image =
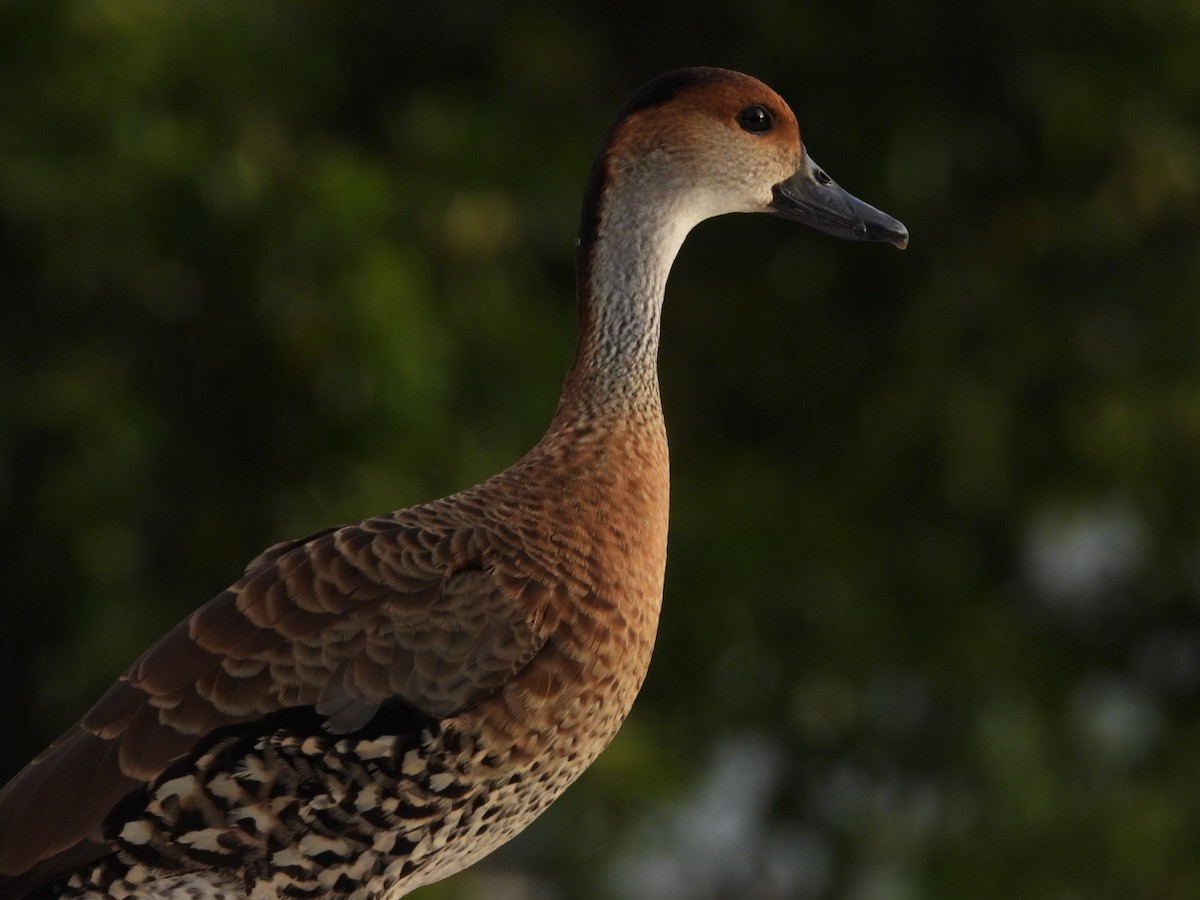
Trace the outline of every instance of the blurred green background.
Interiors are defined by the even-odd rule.
[[[666,602],[655,663],[632,719],[592,771],[519,840],[477,868],[419,894],[425,898],[731,900],[735,898],[1198,898],[1200,890],[1200,4],[1186,0],[675,3],[438,2],[9,2],[0,2],[0,620],[1,780],[65,728],[152,639],[228,583],[269,542],[452,492],[505,466],[541,435],[574,346],[573,240],[586,170],[610,118],[641,81],[679,65],[720,64],[761,76],[792,101],[813,156],[851,191],[902,219],[914,235],[910,250],[843,243],[768,217],[728,217],[702,225],[683,248],[668,290],[661,374],[673,450],[673,519]]]

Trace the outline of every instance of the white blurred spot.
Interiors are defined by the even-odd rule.
[[[1047,605],[1060,611],[1081,614],[1096,613],[1143,561],[1146,542],[1145,526],[1135,512],[1122,504],[1113,504],[1078,509],[1052,508],[1036,514],[1027,526],[1023,554],[1025,571]]]
[[[1123,768],[1140,762],[1151,752],[1163,729],[1163,715],[1158,705],[1147,692],[1131,681],[1114,676],[1093,676],[1083,681],[1074,691],[1071,701],[1072,719],[1081,741],[1083,752],[1095,763],[1107,768]]]
[[[784,764],[779,747],[761,735],[728,739],[717,744],[707,774],[695,793],[666,814],[646,824],[638,847],[617,861],[609,878],[616,896],[632,900],[652,897],[661,900],[705,900],[733,896],[754,900],[801,900],[822,895],[830,881],[833,860],[830,848],[817,832],[794,824],[771,828],[767,811],[783,774]]]

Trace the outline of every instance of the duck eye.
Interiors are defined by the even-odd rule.
[[[744,109],[737,116],[737,120],[740,126],[749,133],[759,134],[767,131],[774,125],[774,116],[767,108],[756,103]]]

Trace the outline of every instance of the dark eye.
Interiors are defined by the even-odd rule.
[[[737,120],[740,126],[749,133],[760,134],[770,130],[774,123],[774,116],[767,108],[759,104],[755,104],[744,109],[737,115]]]

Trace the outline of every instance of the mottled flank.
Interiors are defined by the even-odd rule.
[[[570,782],[580,759],[575,752],[544,760],[493,754],[481,744],[481,735],[433,724],[403,738],[393,735],[343,740],[284,727],[252,739],[227,734],[187,766],[173,765],[151,790],[137,798],[137,813],[124,821],[114,840],[123,853],[108,856],[91,869],[71,876],[62,897],[157,895],[187,897],[310,897],[353,893],[365,897],[398,896],[446,868],[461,869],[514,835]],[[213,880],[161,874],[203,868],[219,874]]]
[[[845,236],[901,242],[904,227],[841,191],[807,160],[793,114],[776,94],[751,77],[707,68],[674,73],[642,90],[611,130],[594,169],[585,205],[579,254],[580,345],[550,429],[528,454],[502,474],[447,498],[272,547],[249,565],[242,578],[151,646],[81,720],[0,791],[0,897],[157,898],[396,897],[464,868],[518,833],[578,777],[617,733],[646,675],[657,627],[667,553],[668,455],[656,374],[660,316],[667,273],[688,230],[708,216],[734,211],[775,212]]]

